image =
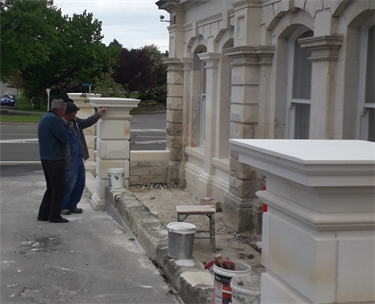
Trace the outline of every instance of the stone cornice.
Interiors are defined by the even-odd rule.
[[[170,13],[175,11],[180,8],[179,7],[178,0],[160,0],[155,3],[158,7],[158,8],[166,11]]]
[[[193,61],[191,57],[182,57],[180,60],[184,67],[183,69],[186,71],[190,71],[191,69],[191,65]]]
[[[326,35],[326,36],[306,38],[299,39],[298,41],[301,45],[302,48],[306,48],[311,51],[311,56],[309,59],[312,61],[334,61],[338,59],[338,55],[340,47],[343,43],[343,37],[336,35]]]
[[[206,69],[218,68],[218,63],[221,56],[221,54],[219,53],[208,52],[206,53],[202,53],[198,54],[199,59],[206,62]]]
[[[163,63],[167,65],[174,64],[180,64],[180,62],[181,62],[179,58],[174,57],[170,57],[170,58],[163,59]]]
[[[353,213],[349,214],[345,213],[332,213],[326,214],[315,212],[302,206],[297,204],[293,204],[289,201],[283,199],[268,191],[259,191],[255,193],[264,203],[278,211],[287,215],[302,223],[315,229],[323,231],[332,230],[373,230],[375,226],[374,214],[370,213]]]
[[[234,9],[237,10],[242,9],[248,7],[261,7],[261,1],[259,0],[239,0],[233,3],[233,5]]]
[[[101,119],[104,120],[120,120],[132,117],[128,114],[133,108],[137,107],[140,101],[139,99],[124,98],[106,97],[96,97],[88,96],[91,106],[99,108],[103,107],[108,108],[106,115],[103,115]]]
[[[252,166],[262,171],[268,171],[269,168],[274,168],[272,173],[279,176],[288,176],[293,182],[310,187],[328,187],[327,181],[331,187],[373,187],[375,179],[375,161],[374,154],[375,144],[371,142],[356,140],[308,140],[304,141],[290,140],[261,140],[231,139],[230,141],[234,150],[238,151],[240,155],[240,161],[246,163],[246,159],[252,159]]]
[[[183,68],[183,62],[182,64],[179,58],[172,57],[174,58],[167,58],[163,60],[163,63],[167,66],[167,70],[169,71],[178,70],[182,70]]]
[[[254,65],[254,62],[256,62],[255,65],[272,65],[272,58],[275,51],[275,46],[241,46],[239,47],[235,47],[224,50],[224,54],[234,59],[237,58],[237,59],[241,58],[245,59],[247,57],[253,57],[252,63],[249,65]],[[232,63],[232,65],[236,65],[236,63]],[[237,65],[241,65],[241,63],[237,63]],[[249,62],[246,63],[249,64]]]

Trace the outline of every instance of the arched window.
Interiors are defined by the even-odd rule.
[[[206,107],[206,70],[205,65],[206,67],[206,62],[201,60],[200,65],[201,69],[200,78],[200,94],[199,113],[200,117],[199,118],[199,146],[204,146],[205,138],[205,127]]]
[[[375,18],[373,17],[361,28],[361,45],[360,68],[360,86],[359,90],[360,120],[360,133],[359,137],[362,139],[375,142],[375,96],[374,92],[375,76],[374,78],[375,70],[375,39],[374,24]]]
[[[203,45],[199,45],[195,50],[193,54],[191,82],[191,94],[192,98],[191,129],[192,138],[191,139],[191,146],[195,147],[199,146],[204,147],[205,125],[206,97],[206,76],[205,61],[201,60],[198,55],[207,52],[207,48]]]
[[[288,40],[288,78],[287,83],[288,115],[287,138],[300,139],[309,139],[310,114],[311,82],[312,66],[311,62],[308,58],[310,57],[310,51],[300,46],[299,39],[307,38],[313,36],[313,31],[303,27],[294,32]]]

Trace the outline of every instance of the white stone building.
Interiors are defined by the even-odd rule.
[[[169,37],[170,41],[169,57],[166,61],[168,68],[167,129],[167,148],[169,152],[168,182],[178,182],[200,197],[210,197],[219,201],[224,211],[225,224],[237,231],[252,230],[260,234],[261,204],[255,194],[265,183],[263,176],[251,167],[238,162],[238,154],[230,149],[229,139],[358,139],[375,141],[374,120],[375,112],[374,89],[374,28],[375,0],[161,0],[156,3],[159,8],[167,11],[170,15]]]

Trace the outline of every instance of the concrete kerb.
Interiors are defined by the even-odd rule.
[[[211,303],[213,300],[213,280],[210,273],[204,269],[202,263],[194,258],[191,260],[176,260],[168,256],[168,233],[167,229],[163,223],[127,189],[111,189],[107,187],[105,198],[107,211],[117,222],[126,224],[150,258],[160,266],[175,289],[177,289],[181,298],[186,304],[191,303]]]

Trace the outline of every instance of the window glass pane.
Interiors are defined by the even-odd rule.
[[[292,98],[299,99],[310,99],[311,91],[311,80],[312,66],[311,62],[308,58],[310,57],[310,52],[305,48],[301,48],[300,44],[297,39],[305,38],[314,36],[312,31],[307,31],[301,35],[295,40],[294,47],[294,54],[293,75]]]
[[[200,146],[204,145],[205,137],[205,124],[206,106],[206,96],[204,95],[202,95],[200,102],[200,119],[199,138],[199,144]]]
[[[374,67],[375,66],[374,57],[375,50],[374,43],[374,24],[368,31],[368,41],[367,54],[366,75],[366,84],[365,99],[365,103],[375,103],[375,95],[374,93],[375,81],[374,72],[375,74]]]
[[[373,108],[368,108],[369,113],[368,114],[368,140],[374,142],[375,142],[375,109]]]
[[[310,112],[310,105],[308,104],[302,104],[296,103],[294,104],[295,110],[295,119],[294,138],[297,139],[308,139],[309,137]]]
[[[200,110],[199,131],[199,145],[202,146],[204,145],[205,137],[205,126],[206,106],[206,70],[205,65],[206,67],[206,62],[202,61],[201,64],[201,84],[200,105]]]

